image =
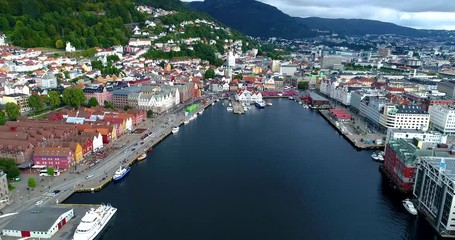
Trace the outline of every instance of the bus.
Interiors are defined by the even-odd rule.
[[[40,172],[39,176],[50,176],[48,173],[47,169],[43,169],[45,170],[40,170]],[[54,176],[58,176],[60,175],[60,171],[58,170],[54,170]]]

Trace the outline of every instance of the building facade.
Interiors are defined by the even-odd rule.
[[[429,107],[429,113],[431,117],[431,122],[430,120],[431,126],[432,128],[446,134],[452,135],[455,134],[455,108],[451,106],[434,105]]]
[[[381,125],[388,129],[388,128],[403,129],[421,129],[425,131],[429,128],[430,116],[422,107],[415,105],[401,105],[397,106],[393,105],[385,105],[383,113],[381,120]]]
[[[417,201],[416,206],[421,214],[425,216],[425,218],[442,237],[455,237],[455,176],[453,173],[455,170],[455,158],[439,157],[419,157],[419,163],[416,174],[416,179],[413,194]]]

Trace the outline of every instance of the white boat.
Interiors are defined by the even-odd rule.
[[[179,127],[177,126],[172,128],[172,133],[174,133],[174,134],[178,132],[179,131]]]
[[[290,96],[287,98],[290,100],[294,100],[294,98]]]
[[[269,102],[265,105],[270,106],[274,105],[270,102]]]
[[[118,209],[108,205],[102,205],[96,209],[92,208],[83,216],[73,236],[73,240],[92,240],[96,238],[114,215]]]
[[[227,106],[227,111],[233,111],[233,107],[229,106],[228,108]]]
[[[379,154],[377,154],[377,159],[378,157],[377,161],[382,162],[384,161],[384,159],[383,155]]]
[[[199,115],[203,114],[204,110],[203,108],[202,110],[198,112]]]
[[[243,108],[245,112],[249,110],[247,106],[244,106]]]
[[[257,100],[259,101],[255,101],[255,103],[254,103],[257,108],[265,108],[266,104],[263,100]]]
[[[371,153],[371,158],[376,161],[380,160],[379,159],[378,154],[374,153],[372,155]]]
[[[215,105],[215,102],[212,102],[211,105]]]
[[[138,161],[142,161],[142,160],[146,159],[147,155],[148,154],[144,153],[140,155],[137,159]]]
[[[189,124],[190,120],[191,119],[188,119],[184,121],[185,126],[187,124]]]
[[[131,168],[128,166],[125,168],[124,169],[121,165],[118,170],[115,173],[113,177],[114,182],[120,181],[122,179],[130,172]]]
[[[299,100],[298,104],[301,105],[304,103],[300,101]]]
[[[408,199],[406,199],[401,202],[403,202],[403,206],[405,207],[407,211],[413,215],[417,215],[417,210],[414,206],[414,204]]]
[[[189,122],[190,121],[195,119],[195,115],[194,114],[190,116],[192,117],[189,118]]]

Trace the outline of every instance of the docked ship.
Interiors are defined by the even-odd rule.
[[[172,128],[172,133],[174,133],[174,134],[178,132],[179,131],[179,127],[177,126]]]
[[[137,159],[137,161],[141,161],[147,158],[147,154],[145,153],[141,154]]]
[[[120,181],[123,178],[129,173],[131,168],[128,166],[125,168],[124,169],[121,165],[120,167],[115,173],[113,177],[114,182]]]
[[[258,100],[260,101],[255,101],[255,106],[258,108],[265,108],[266,104],[263,100]]]
[[[76,230],[73,236],[73,240],[92,240],[96,238],[104,228],[112,217],[113,217],[117,210],[118,209],[108,205],[102,205],[96,209],[92,208],[82,217],[81,221]]]

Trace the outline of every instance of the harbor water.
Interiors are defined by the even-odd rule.
[[[272,106],[262,109],[253,108],[243,115],[236,115],[226,111],[227,104],[222,105],[221,101],[205,110],[204,113],[156,146],[147,159],[133,166],[129,175],[120,182],[109,184],[102,192],[73,194],[66,203],[110,203],[119,210],[101,239],[155,239],[159,240],[174,239],[222,240],[241,239],[282,239],[329,240],[333,239],[422,240],[439,239],[421,216],[411,216],[403,207],[399,196],[389,187],[378,170],[378,163],[371,160],[369,152],[356,150],[317,113],[287,99],[275,99]]]

